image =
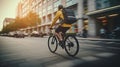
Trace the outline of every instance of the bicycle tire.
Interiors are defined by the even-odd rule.
[[[64,46],[65,44],[65,50],[68,55],[73,57],[77,55],[79,51],[79,43],[76,37],[72,35],[69,35],[66,37],[65,38]],[[74,47],[74,45],[78,46],[76,48],[76,50],[73,54],[70,52],[69,51],[67,48],[69,47],[70,49],[70,45],[67,44],[68,37],[69,38],[72,37],[75,41],[76,44],[74,44],[73,43],[72,41],[73,46],[72,44],[72,47]]]
[[[50,36],[48,39],[48,47],[50,51],[50,52],[55,53],[55,51],[56,51],[58,47],[58,43],[56,37],[54,36]],[[50,42],[51,38],[54,44],[50,44],[52,43],[51,40]],[[51,46],[55,46],[52,50],[52,47]]]

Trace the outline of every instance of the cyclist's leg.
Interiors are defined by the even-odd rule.
[[[61,34],[63,34],[62,30],[60,33],[59,31],[60,41],[63,41],[63,35]]]
[[[60,25],[55,31],[55,35],[57,36],[59,41],[62,41],[63,39],[61,35],[62,31],[62,29]]]
[[[61,39],[60,34],[57,32],[55,32],[55,34],[60,42]]]
[[[57,30],[56,28],[56,31],[58,34],[59,41],[61,45],[64,45],[64,35],[69,28],[70,27],[65,27],[59,26]]]
[[[57,33],[56,32],[57,39],[58,37],[59,45],[63,48],[64,48],[63,43],[64,45],[63,36],[62,38],[61,32]]]
[[[64,27],[60,26],[55,30],[57,37],[58,35],[59,40],[62,41],[64,37],[63,38],[62,33],[64,35],[69,28],[70,27]]]
[[[61,32],[60,30],[59,34],[61,38],[61,40],[64,40],[64,38],[66,31],[70,28],[68,27],[62,27],[61,25]]]

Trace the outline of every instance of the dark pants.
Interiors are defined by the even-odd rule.
[[[86,38],[87,38],[88,32],[86,29],[83,29],[83,37]]]
[[[64,27],[60,26],[54,31],[58,33],[62,32],[64,35],[66,32],[70,27]]]

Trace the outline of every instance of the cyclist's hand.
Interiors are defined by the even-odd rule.
[[[50,27],[49,29],[51,30],[54,29]]]
[[[52,29],[53,28],[49,27],[50,35],[52,33]]]

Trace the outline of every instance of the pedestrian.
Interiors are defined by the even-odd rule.
[[[100,36],[101,38],[105,38],[105,33],[106,33],[104,28],[101,28],[100,31]]]
[[[83,30],[83,37],[86,38],[88,37],[88,25],[84,25],[82,32]]]

